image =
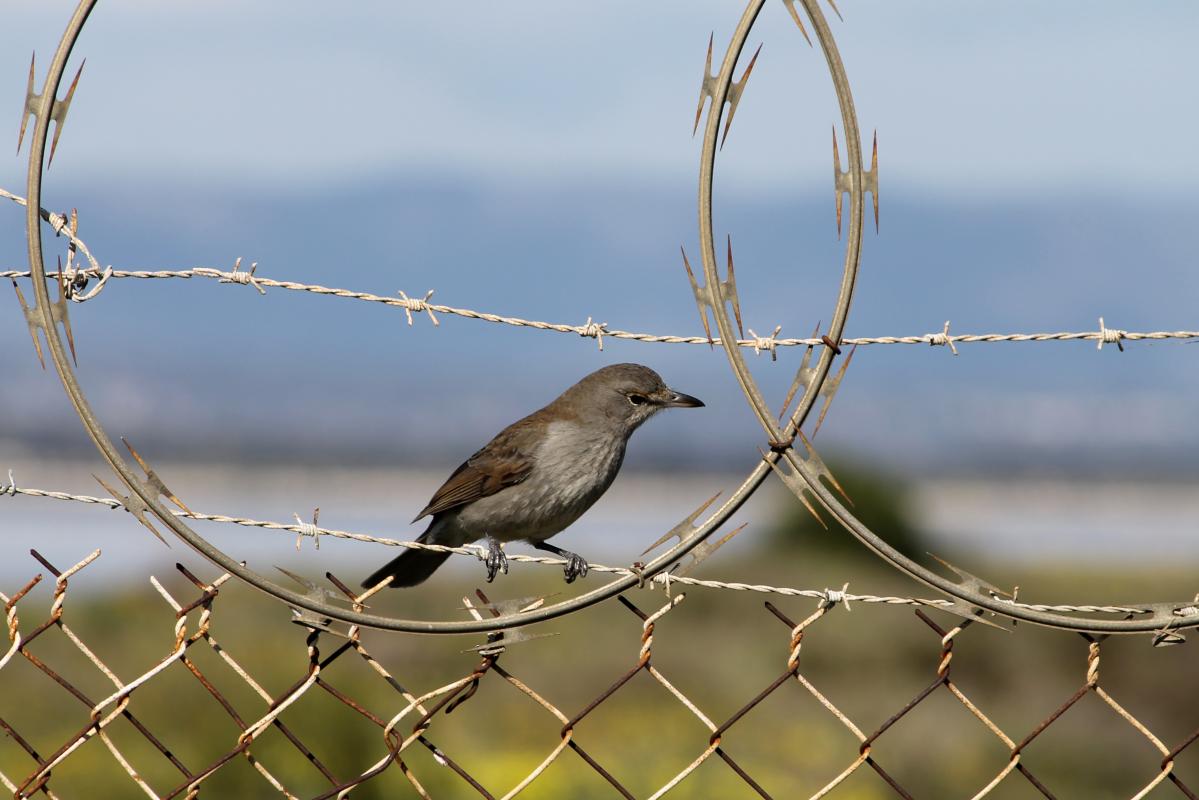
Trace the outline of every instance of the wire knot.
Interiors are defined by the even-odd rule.
[[[770,336],[765,337],[757,335],[753,328],[747,330],[752,338],[752,346],[756,355],[759,355],[764,350],[770,353],[772,361],[777,361],[777,355],[776,348],[778,343],[776,338],[780,332],[782,326],[778,325],[774,329]]]
[[[319,539],[323,532],[318,526],[320,508],[314,509],[312,521],[311,523],[301,520],[297,514],[293,514],[298,528],[295,546],[297,551],[300,551],[302,538],[309,537],[314,539],[315,547],[318,551],[320,546]]]
[[[423,312],[427,313],[432,323],[435,327],[441,325],[433,310],[429,302],[434,293],[433,289],[428,290],[423,298],[411,298],[402,290],[397,291],[401,300],[401,304],[405,311],[407,323],[410,327],[413,325],[413,312],[419,313]]]
[[[637,561],[630,566],[629,571],[638,578],[637,588],[640,589],[644,588],[645,584],[645,562]]]
[[[1102,350],[1104,344],[1115,344],[1122,353],[1124,349],[1121,341],[1127,337],[1127,331],[1106,327],[1103,317],[1099,317],[1099,321],[1100,331],[1099,330],[1100,337],[1097,349]]]
[[[66,283],[65,294],[70,301],[76,303],[82,303],[93,298],[102,291],[113,274],[113,269],[111,265],[104,268],[99,274],[99,280],[89,291],[83,293],[88,285],[90,276],[87,269],[80,270],[69,265],[62,273]]]
[[[78,237],[79,218],[77,210],[73,209],[68,218],[66,214],[59,215],[52,212],[43,215],[58,236],[65,235],[69,240],[66,265],[62,266],[61,257],[58,262],[59,280],[65,297],[71,302],[82,303],[96,296],[106,285],[114,272],[111,266],[101,269],[97,261],[82,241]],[[87,259],[91,268],[77,269],[77,256],[81,251]],[[88,292],[83,293],[93,275],[98,276],[100,281]]]
[[[244,285],[250,285],[254,287],[260,295],[266,295],[265,289],[258,282],[255,277],[255,274],[258,263],[253,261],[249,271],[241,271],[242,257],[237,257],[232,271],[227,273],[221,273],[220,283],[232,283]]]
[[[0,485],[0,496],[7,494],[11,496],[16,496],[17,492],[17,489],[13,475],[13,472],[10,468],[7,473],[8,477],[8,485]]]
[[[942,332],[931,333],[926,335],[930,346],[948,346],[954,355],[958,355],[953,338],[949,335],[950,327],[950,322],[948,319],[944,324]]]
[[[603,336],[607,333],[606,328],[608,323],[595,323],[590,315],[585,324],[575,329],[580,336],[597,339],[598,349],[603,352]]]
[[[830,607],[843,603],[847,611],[851,611],[850,602],[850,598],[847,592],[848,582],[846,582],[840,590],[830,589],[826,588],[823,593],[823,601]]]

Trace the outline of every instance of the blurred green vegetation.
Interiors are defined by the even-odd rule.
[[[813,613],[815,600],[696,588],[656,626],[652,664],[719,726],[785,672],[791,630],[763,606],[767,599],[796,622]],[[834,609],[807,628],[800,672],[865,733],[873,731],[933,681],[941,656],[940,637],[906,606],[856,604]],[[1088,643],[1078,636],[1022,624],[1010,633],[974,624],[956,639],[951,673],[963,693],[1017,742],[1084,684]],[[854,762],[859,741],[797,681],[790,679],[725,732],[721,747],[775,798],[808,797]],[[644,670],[578,724],[573,739],[638,797],[648,796],[705,750],[710,731]],[[307,674],[306,633],[277,602],[235,583],[225,584],[215,602],[211,629],[221,653],[201,641],[186,651],[194,666],[222,693],[244,726],[266,714],[267,704],[223,659],[233,659],[275,698]],[[638,661],[642,621],[615,601],[528,630],[550,636],[512,646],[499,664],[570,717],[576,715]],[[916,798],[971,797],[1007,764],[1007,747],[942,687],[881,736],[871,752],[875,760]],[[1127,798],[1151,780],[1162,757],[1152,746],[1097,697],[1087,696],[1029,745],[1020,762],[1061,798]],[[478,693],[450,714],[436,714],[426,738],[498,796],[516,784],[557,746],[562,723],[493,671],[483,677]],[[840,587],[847,580],[858,593],[920,595],[927,593],[872,557],[860,555],[843,532],[821,529],[799,508],[754,550],[705,562],[703,576],[806,588]],[[0,672],[0,717],[45,759],[87,725],[89,704],[111,695],[114,686],[81,655],[63,631],[51,626],[28,649],[85,696],[76,698],[18,654]],[[1153,650],[1146,637],[1113,637],[1102,644],[1101,686],[1172,748],[1199,725],[1194,679],[1199,663],[1193,644]],[[87,570],[72,580],[63,621],[125,682],[145,671],[175,646],[175,612],[147,586],[112,594],[88,593]],[[183,663],[176,663],[133,693],[128,710],[189,770],[197,774],[234,748],[242,728]],[[1183,597],[1194,593],[1194,572],[1183,567],[1092,572],[1052,563],[1035,567],[986,564],[986,576],[1048,589],[1035,600],[1112,602]],[[336,778],[347,780],[386,755],[380,727],[315,685],[280,718]],[[467,675],[478,663],[482,637],[435,637],[362,632],[363,645],[404,689],[419,695]],[[278,796],[254,765],[267,770],[299,797],[316,796],[331,784],[281,730],[273,727],[251,746],[255,764],[239,755],[203,783],[200,797],[233,798]],[[54,771],[50,786],[60,799],[143,797],[99,739],[91,739]],[[922,539],[905,517],[902,494],[883,478],[842,465],[836,472],[864,520],[914,554]],[[465,618],[462,599],[482,583],[476,571],[447,571],[418,590],[388,593],[374,602],[375,610],[414,617]],[[407,701],[362,658],[351,650],[321,670],[321,679],[383,721],[402,711]],[[607,799],[617,793],[569,748],[521,797]],[[186,780],[125,718],[107,728],[113,743],[160,796],[179,788]],[[715,755],[669,794],[671,798],[737,798],[757,796]],[[433,798],[470,797],[474,792],[418,742],[403,757]],[[495,601],[564,590],[555,571],[518,567],[485,589]],[[896,794],[865,765],[829,796],[835,799],[876,800]],[[351,794],[361,799],[417,796],[395,765]],[[0,737],[0,773],[19,781],[34,771],[33,761],[11,735]],[[17,606],[25,636],[48,617],[52,586],[42,585]],[[1013,773],[989,796],[1003,800],[1039,796],[1022,776]],[[1177,774],[1192,786],[1199,785],[1198,744],[1178,757]],[[667,602],[661,590],[630,591],[626,597],[648,614]],[[181,604],[199,592],[179,575],[158,577]],[[345,640],[323,633],[316,644],[319,659],[328,658]],[[946,629],[957,622],[943,612],[926,612]],[[195,632],[199,610],[188,615],[187,634]],[[411,714],[397,728],[407,734],[416,720]],[[1166,784],[1149,797],[1171,796]]]
[[[921,534],[913,522],[907,499],[906,487],[899,476],[873,469],[852,461],[830,460],[828,466],[836,481],[836,485],[829,483],[829,489],[841,493],[856,516],[869,528],[902,553],[912,558],[920,558],[926,549]],[[864,561],[875,561],[876,557],[845,532],[817,502],[811,501],[820,519],[798,502],[790,504],[771,532],[774,545],[791,551],[800,550],[806,554],[815,551],[839,554]]]

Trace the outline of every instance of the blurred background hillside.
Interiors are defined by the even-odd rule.
[[[373,1],[335,8],[276,3],[102,1],[75,52],[88,60],[44,193],[50,209],[79,208],[81,235],[102,263],[125,269],[230,268],[237,257],[258,262],[258,275],[382,294],[425,295],[449,305],[539,320],[691,336],[702,332],[677,248],[696,256],[695,187],[699,145],[690,130],[708,35],[726,42],[740,9],[721,3],[607,3],[569,12],[543,1],[472,6],[463,14]],[[879,130],[882,227],[868,235],[848,336],[958,333],[1094,330],[1195,330],[1196,152],[1183,144],[1199,113],[1180,90],[1199,65],[1192,39],[1199,13],[1193,4],[906,2],[840,0],[845,22],[834,22],[864,131]],[[505,424],[546,402],[587,371],[618,361],[642,361],[709,405],[704,414],[663,415],[638,434],[614,489],[559,541],[597,561],[623,565],[715,491],[727,491],[755,464],[762,437],[719,352],[700,346],[590,340],[443,316],[439,327],[395,309],[208,281],[122,281],[72,312],[81,383],[111,435],[127,435],[192,509],[287,521],[320,506],[322,525],[403,539],[421,531],[406,523],[453,467]],[[928,550],[1043,602],[1164,600],[1193,596],[1199,464],[1197,345],[1177,343],[1077,343],[1013,344],[861,347],[817,441],[870,523],[920,558]],[[841,263],[828,171],[835,106],[821,54],[805,46],[782,4],[767,4],[751,45],[765,44],[717,167],[716,236],[732,235],[746,328],[800,337],[830,317]],[[0,587],[28,580],[30,545],[65,565],[99,546],[105,555],[91,568],[92,619],[146,619],[144,578],[199,559],[155,543],[125,514],[21,497],[0,499]],[[90,473],[108,478],[53,375],[37,366],[15,298],[0,302],[0,480],[10,467],[19,485],[102,495]],[[731,522],[750,527],[702,568],[705,577],[911,595],[922,591],[871,561],[842,533],[816,527],[773,480]],[[1035,684],[1035,697],[1012,706],[1012,728],[1025,730],[1078,687],[1081,640],[1020,628],[1016,648],[991,630],[970,632],[990,709]],[[851,688],[892,673],[905,689],[877,688],[892,700],[932,675],[936,642],[908,610],[839,615],[832,674],[855,663]],[[787,633],[753,602],[692,599],[678,613],[699,629],[674,652],[705,653],[751,617],[778,639],[746,636],[749,673],[711,696],[734,709],[782,667]],[[331,568],[350,583],[389,552],[332,540],[297,552],[289,536],[197,525],[221,547],[263,569],[278,564],[314,577]],[[0,94],[17,119],[32,50],[42,75],[71,4],[20,0],[0,10]],[[1166,726],[1195,727],[1196,709],[1173,692],[1196,663],[1185,647],[1160,656],[1139,639],[1119,644],[1138,706]],[[1126,797],[1119,759],[1097,765],[1067,736],[1047,760],[1070,797]],[[453,617],[456,599],[478,582],[477,565],[457,562],[429,592],[380,600],[388,611]],[[803,351],[790,347],[752,361],[763,387],[780,403]],[[0,270],[25,265],[22,209],[0,204]],[[246,618],[272,621],[243,633],[278,649],[300,640],[246,594]],[[949,797],[987,770],[930,771],[920,797]],[[414,668],[428,680],[472,662],[455,640]],[[23,195],[27,149],[0,162],[0,187]],[[556,575],[526,569],[504,593],[558,591]],[[583,648],[593,625],[569,623],[556,630]],[[951,743],[972,764],[986,748],[969,738]],[[862,716],[895,709],[863,693]],[[935,726],[902,737],[918,746]]]
[[[707,35],[728,36],[735,14],[717,2],[653,8],[623,2],[564,17],[542,2],[472,9],[470,19],[371,2],[335,12],[276,5],[110,3],[96,12],[77,50],[89,60],[45,193],[50,208],[80,208],[83,235],[103,263],[129,268],[230,267],[237,256],[258,262],[260,275],[389,294],[433,290],[441,303],[578,325],[590,316],[627,331],[701,333],[677,248],[696,250],[694,199],[698,146],[689,129]],[[1170,145],[1172,132],[1193,129],[1196,111],[1171,89],[1196,61],[1186,30],[1199,12],[1186,3],[1157,4],[1151,14],[1118,6],[1011,4],[995,15],[982,3],[850,4],[837,28],[864,128],[881,132],[882,233],[869,236],[848,335],[925,334],[951,318],[954,332],[1096,330],[1098,317],[1123,330],[1194,329],[1194,151]],[[702,346],[593,341],[449,317],[405,326],[400,311],[274,290],[267,296],[210,282],[120,281],[73,314],[83,386],[112,434],[128,435],[151,460],[190,470],[173,481],[180,495],[253,516],[321,506],[331,525],[342,515],[398,534],[445,474],[496,431],[601,364],[638,359],[709,403],[707,418],[664,417],[638,434],[617,492],[641,481],[746,471],[761,436],[720,355]],[[1170,341],[1096,351],[1092,343],[962,345],[960,357],[921,345],[862,348],[819,440],[821,450],[906,477],[919,525],[995,557],[1029,558],[1029,549],[1161,561],[1193,553],[1196,347]],[[763,53],[717,172],[717,229],[733,236],[746,326],[803,336],[829,317],[841,261],[827,176],[834,105],[820,54],[802,44],[785,10],[769,4],[758,27]],[[0,454],[23,483],[90,487],[96,460],[58,385],[23,344],[0,350]],[[0,40],[0,93],[20,99],[32,49],[48,58],[68,3],[12,4]],[[780,399],[802,353],[796,347],[754,362],[764,387]],[[0,265],[24,262],[23,217],[15,204],[0,216]],[[641,507],[621,520],[637,542],[656,538],[661,520]],[[676,519],[716,489],[700,479],[663,513]],[[0,186],[22,191],[25,154],[0,164]],[[2,313],[13,343],[26,336],[15,301]],[[1151,506],[1155,535],[1130,537],[1133,521]],[[375,480],[396,486],[351,498],[351,486]],[[775,511],[746,509],[757,528]],[[301,475],[268,477],[281,464]]]

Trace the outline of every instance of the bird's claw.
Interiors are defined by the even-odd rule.
[[[491,537],[487,538],[487,550],[483,559],[487,572],[487,582],[492,583],[497,573],[502,572],[507,575],[509,570],[508,560],[499,542]]]
[[[587,561],[582,557],[576,553],[565,551],[561,554],[567,560],[564,569],[566,583],[571,583],[579,577],[586,577],[590,567]]]

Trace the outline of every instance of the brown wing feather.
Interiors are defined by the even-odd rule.
[[[494,441],[459,466],[434,495],[428,504],[415,518],[414,522],[428,515],[434,515],[496,493],[525,479],[532,470],[532,463],[529,458],[514,447],[497,445]]]

